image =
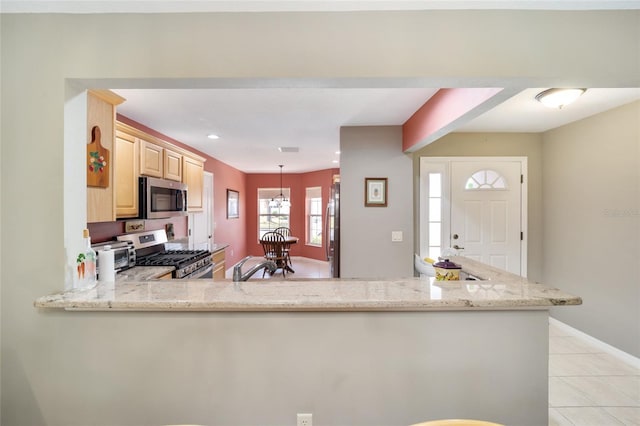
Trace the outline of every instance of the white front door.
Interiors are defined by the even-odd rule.
[[[212,217],[213,211],[213,174],[205,172],[203,184],[203,211],[200,213],[189,213],[189,248],[193,250],[211,250],[213,239],[213,221]]]
[[[451,198],[449,246],[460,250],[460,254],[465,256],[519,275],[522,275],[521,254],[522,237],[521,206],[522,188],[521,177],[523,172],[520,161],[487,161],[478,159],[478,161],[452,161],[450,182]]]

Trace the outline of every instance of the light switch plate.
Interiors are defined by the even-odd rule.
[[[402,242],[403,240],[403,232],[401,231],[392,231],[392,237],[391,235],[392,242]]]

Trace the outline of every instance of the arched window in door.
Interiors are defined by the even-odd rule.
[[[505,178],[499,173],[490,169],[484,169],[476,172],[466,180],[465,186],[465,190],[507,190],[507,183]]]

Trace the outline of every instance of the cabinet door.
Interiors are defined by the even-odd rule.
[[[212,254],[212,260],[215,264],[212,275],[214,280],[223,280],[225,277],[225,250],[223,249]]]
[[[115,155],[114,169],[115,179],[115,192],[116,214],[116,218],[133,217],[138,216],[138,144],[136,138],[123,132],[116,132]]]
[[[140,138],[140,174],[153,177],[162,178],[163,176],[163,154],[164,148],[144,140]]]
[[[165,148],[164,151],[164,179],[174,180],[180,182],[182,181],[182,155],[178,153]]]
[[[202,161],[185,156],[183,159],[183,182],[188,185],[187,195],[188,201],[187,203],[188,211],[203,211],[203,192],[204,165]]]

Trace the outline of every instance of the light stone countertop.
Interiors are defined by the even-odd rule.
[[[485,281],[457,281],[439,282],[431,278],[414,278],[374,280],[354,279],[313,279],[259,280],[236,283],[228,280],[214,281],[210,279],[190,280],[150,280],[143,277],[163,275],[167,268],[138,267],[119,273],[117,283],[109,285],[102,283],[90,290],[58,293],[39,298],[33,303],[36,308],[60,308],[70,310],[116,311],[415,311],[484,309],[489,310],[547,309],[553,306],[582,304],[581,298],[545,286],[463,257],[455,257],[453,261],[462,265],[464,271]]]
[[[135,266],[135,267],[121,271],[116,274],[117,284],[129,282],[146,281],[157,279],[157,278],[173,271],[176,268],[172,266]]]

